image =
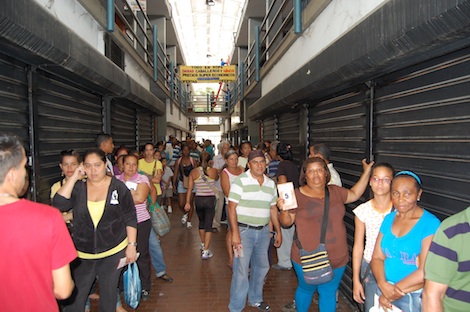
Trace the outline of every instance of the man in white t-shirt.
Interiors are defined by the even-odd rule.
[[[329,183],[328,184],[340,186],[341,188],[342,184],[341,179],[339,174],[333,166],[333,165],[330,161],[331,151],[327,144],[325,143],[319,143],[310,147],[309,150],[310,151],[309,158],[312,157],[318,157],[323,159],[326,163],[330,172],[331,178]]]

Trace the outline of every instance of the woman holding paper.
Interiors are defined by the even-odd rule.
[[[380,290],[379,304],[384,310],[391,309],[393,305],[405,312],[421,311],[421,293],[424,282],[424,264],[434,235],[440,223],[439,219],[429,212],[418,205],[422,192],[422,182],[418,175],[410,171],[401,171],[396,174],[392,182],[391,189],[392,201],[395,211],[386,216],[380,228],[371,262],[371,267]]]
[[[79,256],[72,265],[72,271],[77,291],[71,296],[71,304],[67,306],[64,311],[83,312],[90,289],[96,277],[99,277],[100,291],[99,311],[114,311],[116,307],[117,296],[116,291],[121,270],[116,268],[121,258],[125,258],[128,263],[136,262],[137,234],[137,223],[136,212],[132,196],[125,184],[115,178],[106,175],[106,160],[104,152],[98,149],[94,149],[86,152],[84,156],[84,164],[79,166],[74,173],[58,191],[53,200],[53,205],[63,211],[74,210],[73,226],[73,240]],[[85,174],[87,175],[87,181],[80,181]]]
[[[137,171],[138,165],[138,158],[134,155],[125,155],[123,159],[123,173],[116,178],[123,182],[124,182],[130,191],[134,202],[137,218],[137,242],[140,255],[137,261],[139,268],[139,274],[141,279],[142,293],[142,299],[144,300],[148,299],[151,285],[151,270],[149,248],[149,239],[152,226],[147,206],[147,201],[150,190],[150,185],[149,178],[145,175],[141,174]]]
[[[319,297],[319,311],[335,311],[336,299],[335,295],[349,259],[348,247],[346,237],[346,230],[343,219],[345,212],[344,204],[351,203],[358,200],[365,190],[367,186],[373,162],[367,164],[364,158],[362,162],[363,172],[358,182],[350,189],[331,185],[327,186],[330,179],[329,169],[323,159],[315,157],[305,160],[301,170],[301,187],[295,190],[298,208],[283,211],[284,199],[279,198],[277,202],[280,211],[280,222],[285,228],[295,224],[298,238],[305,250],[310,251],[316,249],[320,242],[321,225],[323,220],[325,188],[329,187],[330,201],[325,243],[329,258],[334,274],[333,279],[326,283],[318,285],[309,285],[305,283],[300,260],[299,250],[295,243],[292,246],[291,257],[298,280],[298,285],[295,295],[296,308],[298,312],[305,312],[309,309],[314,292],[318,289]]]

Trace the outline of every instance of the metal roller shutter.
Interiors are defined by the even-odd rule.
[[[309,108],[309,143],[312,144],[324,142],[328,144],[332,152],[330,160],[340,175],[344,187],[351,188],[358,180],[362,172],[362,167],[361,160],[366,157],[367,143],[367,126],[368,122],[367,113],[367,103],[366,89],[364,84],[364,88],[357,88],[352,91],[343,94],[323,101]],[[356,206],[351,204],[346,206],[346,214],[344,219],[346,227],[348,244],[351,252],[354,235],[354,217],[352,211]],[[342,281],[340,287],[345,294],[352,294],[352,273],[351,262],[349,262]]]
[[[153,123],[154,117],[151,112],[142,110],[139,110],[137,115],[138,125],[138,145],[141,146],[146,143],[149,142],[155,144],[154,139],[154,128]]]
[[[469,152],[470,134],[470,48],[432,60],[384,77],[382,81],[383,86],[377,88],[374,109],[376,138],[375,151],[377,160],[390,162],[397,170],[413,170],[423,179],[424,191],[420,204],[442,219],[467,207],[470,200],[469,188],[470,156]]]
[[[44,72],[37,71],[37,120],[39,163],[39,179],[37,187],[38,200],[47,202],[51,185],[60,178],[59,155],[62,150],[76,150],[82,153],[87,149],[95,147],[95,138],[102,130],[102,114],[101,97],[61,79]]]
[[[25,70],[26,65],[7,56],[0,54],[0,112],[2,116],[0,120],[0,131],[5,132],[12,133],[20,137],[26,144],[29,140],[29,117],[28,94],[28,88],[27,73]],[[24,147],[28,150],[29,147],[27,143]]]
[[[283,143],[291,145],[291,150],[293,157],[295,163],[299,166],[301,165],[300,162],[304,157],[304,152],[301,148],[301,143],[299,139],[299,121],[300,119],[299,112],[288,112],[290,113],[285,113],[278,116],[278,125],[279,133],[278,140]]]
[[[135,104],[125,101],[116,100],[111,103],[111,134],[113,137],[114,143],[116,147],[120,146],[124,146],[131,150],[138,149],[137,142],[137,122]]]
[[[276,120],[275,116],[271,116],[273,117],[269,117],[263,120],[263,140],[267,140],[274,141],[276,140],[276,125],[275,120]]]
[[[350,187],[354,185],[362,172],[361,159],[366,156],[367,142],[367,114],[366,95],[365,90],[356,90],[341,95],[321,102],[309,108],[309,144],[321,143],[323,142],[328,144],[332,152],[330,161],[339,173],[344,186]]]

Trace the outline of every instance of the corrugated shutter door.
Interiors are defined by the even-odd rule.
[[[28,96],[28,91],[27,72],[24,70],[26,65],[0,53],[0,99],[1,103],[0,110],[1,115],[0,124],[0,131],[5,132],[12,133],[23,139],[25,143],[29,141],[29,119]],[[25,148],[28,149],[28,145],[29,144],[25,144]]]
[[[154,117],[151,112],[144,110],[139,110],[138,113],[138,135],[139,145],[141,146],[146,143],[150,142],[154,144],[155,144],[154,140],[154,136],[153,134],[154,130],[153,123]]]
[[[424,191],[420,204],[442,219],[467,207],[470,200],[469,186],[470,158],[469,150],[470,134],[470,48],[435,59],[385,77],[386,85],[377,89],[374,109],[376,136],[375,152],[377,160],[390,162],[397,170],[414,170],[423,179]]]
[[[40,201],[47,201],[50,185],[60,179],[59,156],[61,151],[74,149],[82,153],[87,149],[95,147],[95,138],[102,130],[102,109],[100,96],[80,88],[71,83],[43,72],[38,71],[37,106],[38,117],[37,122],[37,130],[39,134],[39,171],[40,179],[37,190]]]
[[[299,112],[294,112],[290,113],[285,113],[278,116],[278,120],[279,136],[278,140],[283,143],[291,145],[291,150],[295,163],[300,166],[300,161],[303,157],[304,152],[305,151],[301,150],[299,138],[299,124],[300,116]]]
[[[327,143],[332,151],[330,162],[333,163],[334,167],[340,175],[344,187],[351,188],[358,180],[362,172],[362,167],[361,160],[366,156],[366,129],[367,125],[366,110],[366,95],[364,91],[359,89],[323,101],[309,108],[309,136],[310,144],[321,143]],[[354,217],[352,211],[355,206],[351,205],[347,205],[344,221],[346,226],[348,245],[353,246],[354,230]],[[352,294],[352,272],[351,263],[349,262],[340,286],[344,293]]]
[[[269,117],[263,120],[263,140],[267,140],[274,141],[276,140],[275,133],[275,117],[273,116],[274,117]]]
[[[362,172],[361,159],[365,157],[366,145],[366,96],[364,91],[354,91],[321,102],[309,108],[309,144],[322,143],[327,143],[332,152],[330,160],[341,176],[344,185],[353,186]]]
[[[111,102],[111,134],[112,134],[114,143],[116,147],[123,146],[127,147],[130,150],[135,150],[139,147],[136,146],[137,129],[136,120],[136,110],[134,104],[124,101],[116,101]]]

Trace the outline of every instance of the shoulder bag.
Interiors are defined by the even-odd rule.
[[[328,223],[329,205],[329,191],[327,187],[325,187],[325,192],[324,213],[321,230],[320,243],[316,249],[310,252],[303,249],[296,232],[295,233],[293,238],[299,250],[302,269],[305,283],[311,285],[317,285],[326,283],[332,280],[333,276],[333,270],[330,263],[325,243],[326,228]]]
[[[161,237],[167,234],[171,229],[171,224],[169,219],[165,211],[160,206],[156,201],[153,205],[150,195],[148,196],[149,212],[151,219],[152,227],[156,234]]]
[[[208,182],[207,177],[204,173],[201,167],[198,167],[199,172],[202,179],[211,189],[213,191],[217,201],[218,200],[219,200],[220,195],[219,190],[214,187],[213,185]]]

